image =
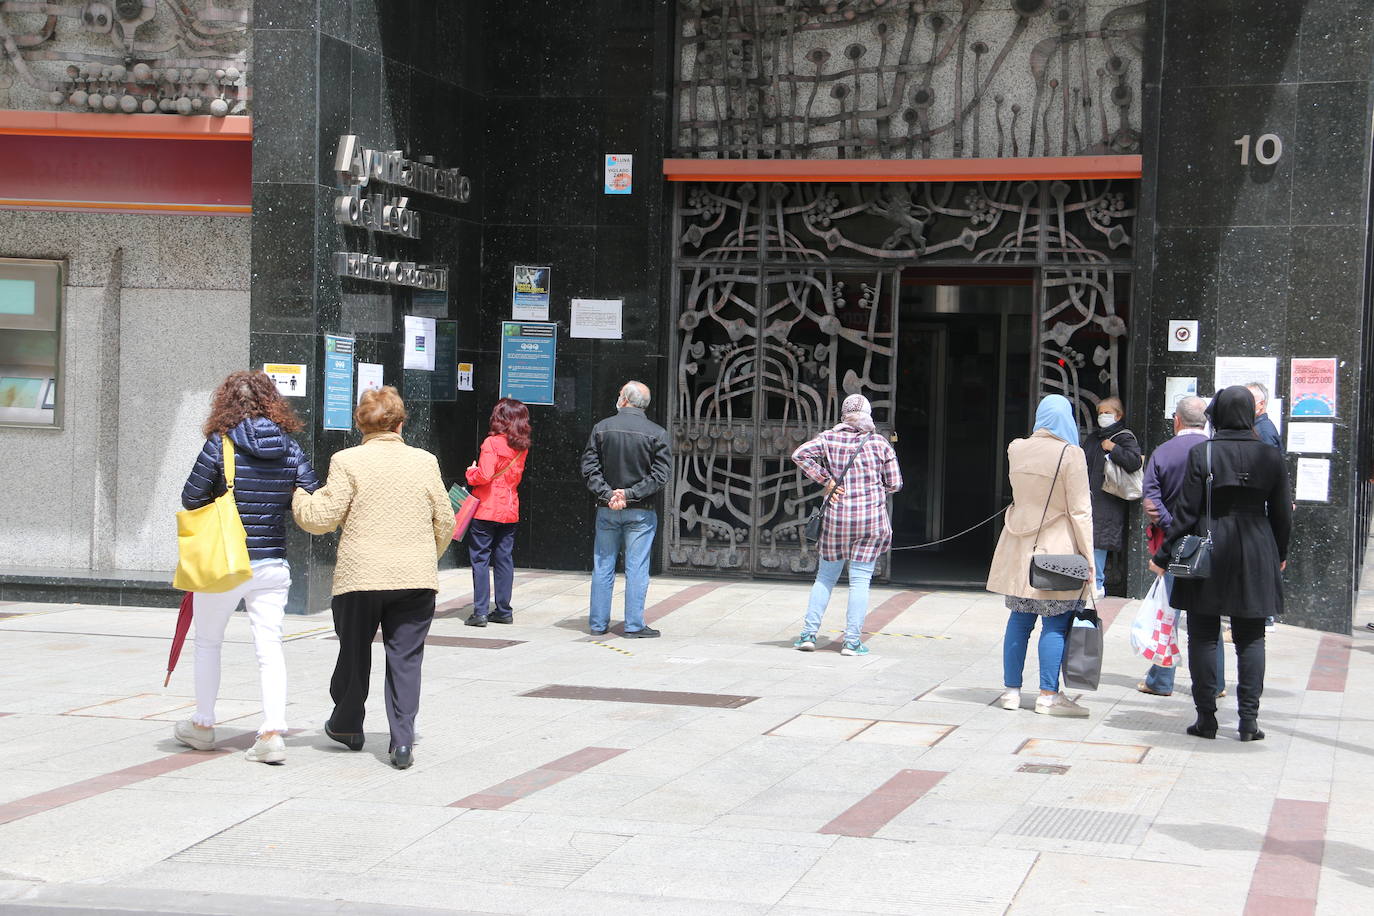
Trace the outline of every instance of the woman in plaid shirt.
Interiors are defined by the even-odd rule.
[[[825,486],[828,497],[819,544],[819,564],[802,631],[793,646],[802,651],[815,651],[817,634],[832,591],[844,566],[849,562],[849,593],[847,621],[841,655],[866,655],[869,650],[861,641],[861,629],[867,614],[869,585],[878,557],[890,548],[892,533],[887,507],[887,495],[901,489],[903,483],[895,452],[885,437],[876,435],[869,399],[854,393],[843,402],[841,423],[797,448],[791,458],[808,477]]]

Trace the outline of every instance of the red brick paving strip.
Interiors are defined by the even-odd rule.
[[[1097,609],[1103,632],[1107,631],[1112,625],[1122,609],[1131,599],[1117,598],[1105,598],[1096,600]]]
[[[891,596],[866,616],[861,640],[866,641],[872,634],[883,630],[901,614],[922,597],[926,596],[930,592],[915,590],[903,590]]]
[[[496,810],[622,754],[629,749],[592,746],[585,748],[502,782],[452,803],[448,807],[457,807]]]
[[[1328,803],[1279,798],[1275,800],[1261,853],[1253,875],[1244,912],[1245,916],[1296,916],[1314,913],[1320,876],[1328,809]]]
[[[93,777],[0,805],[0,825],[63,806],[220,757],[230,749],[246,750],[256,738],[255,732],[251,732],[218,742],[215,751],[209,752],[189,750],[169,755],[106,774]]]
[[[899,772],[882,785],[817,831],[822,834],[834,834],[853,837],[870,837],[932,788],[943,778],[946,772],[906,769]]]
[[[1321,638],[1314,662],[1309,675],[1308,690],[1335,692],[1341,693],[1345,692],[1351,646],[1351,641],[1349,637],[1332,634],[1324,634]]]
[[[674,611],[724,586],[727,583],[702,583],[687,587],[647,607],[644,616],[645,626],[651,626]],[[620,636],[624,636],[624,627],[622,622],[610,626],[610,633]],[[583,641],[595,641],[606,637],[589,637]]]
[[[759,699],[753,696],[651,690],[628,688],[606,688],[589,686],[552,684],[535,689],[518,695],[524,697],[586,700],[700,707],[707,708],[738,708]]]

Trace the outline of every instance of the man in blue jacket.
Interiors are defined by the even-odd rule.
[[[1174,413],[1174,437],[1155,449],[1149,460],[1143,477],[1142,492],[1143,507],[1151,523],[1150,530],[1152,552],[1163,539],[1173,521],[1172,509],[1182,489],[1189,454],[1195,446],[1207,441],[1206,424],[1206,402],[1199,397],[1191,396],[1179,400]],[[1152,665],[1144,681],[1137,685],[1141,693],[1166,696],[1173,692],[1176,668]],[[1218,641],[1218,683],[1224,683],[1224,642]],[[1173,575],[1165,574],[1165,591],[1172,591]]]
[[[1256,412],[1255,431],[1260,440],[1282,451],[1282,443],[1280,435],[1272,420],[1267,416],[1267,402],[1269,394],[1266,386],[1262,383],[1257,381],[1246,384],[1254,398]]]

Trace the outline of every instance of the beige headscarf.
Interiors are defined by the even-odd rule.
[[[834,429],[852,428],[865,433],[871,433],[875,431],[875,426],[872,416],[872,404],[864,395],[852,394],[845,399],[842,406],[842,420]]]

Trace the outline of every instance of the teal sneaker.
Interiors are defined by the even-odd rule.
[[[810,652],[815,651],[816,647],[816,634],[803,631],[796,640],[792,646],[799,651]]]
[[[846,656],[860,656],[869,654],[870,650],[866,645],[859,641],[846,641],[841,650],[840,654]]]

